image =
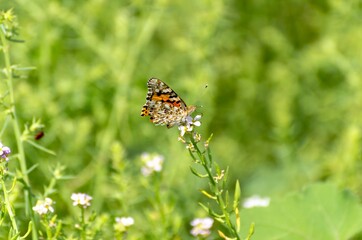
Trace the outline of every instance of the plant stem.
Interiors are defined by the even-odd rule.
[[[15,213],[14,213],[9,200],[8,194],[5,183],[2,177],[0,179],[2,188],[3,190],[4,198],[4,202],[12,224],[12,227],[15,231],[15,235],[18,235],[19,233],[19,231],[16,222],[15,217]]]
[[[6,77],[6,81],[9,93],[10,103],[10,113],[12,120],[13,125],[13,129],[17,145],[18,155],[19,162],[23,179],[26,186],[25,185],[24,189],[25,209],[26,215],[31,217],[31,218],[34,223],[36,222],[33,214],[31,210],[32,203],[31,200],[30,188],[29,179],[27,173],[27,168],[24,149],[23,142],[21,138],[21,134],[15,107],[15,100],[13,86],[13,79],[12,66],[11,68],[9,49],[10,47],[3,31],[0,31],[0,37],[4,58],[5,67],[4,70]],[[32,238],[34,240],[38,239],[36,225],[33,225]],[[1,29],[6,29],[3,25]]]
[[[191,141],[195,149],[197,154],[200,159],[201,164],[207,173],[208,177],[213,188],[214,189],[211,189],[216,196],[216,201],[219,207],[223,214],[224,220],[228,228],[234,236],[235,238],[239,240],[240,238],[234,226],[231,221],[229,213],[223,199],[222,194],[224,191],[220,190],[219,187],[218,183],[214,178],[212,173],[213,165],[210,159],[206,158],[204,153],[202,153],[197,145],[197,143],[191,136]]]
[[[85,216],[85,211],[83,207],[81,209],[81,238],[82,240],[86,240],[86,231]]]
[[[165,229],[165,234],[167,231],[167,224],[164,206],[163,205],[161,197],[161,191],[160,182],[159,176],[155,176],[157,177],[155,184],[154,192],[155,196],[156,207],[158,210],[160,214],[161,219],[163,227],[164,231]]]

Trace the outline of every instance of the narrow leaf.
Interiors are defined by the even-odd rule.
[[[249,232],[247,238],[244,240],[250,240],[253,234],[254,234],[255,224],[256,223],[252,222],[249,228]]]
[[[208,193],[204,190],[201,190],[201,194],[202,193],[209,198],[215,200],[217,199],[217,197],[212,195]]]
[[[191,166],[190,165],[190,169],[192,173],[196,176],[202,178],[204,178],[209,177],[207,176],[209,175],[205,174],[198,173],[196,169]]]
[[[221,238],[227,240],[234,240],[237,238],[231,238],[226,236],[222,231],[218,230],[218,233]]]
[[[240,219],[239,208],[237,207],[235,208],[234,209],[236,221],[236,229],[238,233],[240,230]]]
[[[240,185],[238,180],[237,179],[235,187],[234,198],[233,209],[234,209],[238,208],[240,200],[240,194],[241,196],[240,189]]]
[[[27,238],[30,234],[32,230],[32,226],[33,224],[31,220],[28,225],[28,229],[26,233],[22,236],[20,236],[20,239],[27,239]]]
[[[202,203],[199,202],[199,204],[205,211],[209,212],[211,210],[209,208]]]
[[[30,144],[36,148],[51,155],[57,156],[56,155],[56,153],[55,152],[40,145],[32,141],[28,140],[25,141]]]
[[[229,205],[229,191],[227,190],[225,194],[225,209],[227,209]]]

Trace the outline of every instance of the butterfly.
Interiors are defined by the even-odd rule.
[[[175,125],[181,125],[186,122],[186,117],[196,110],[196,106],[187,106],[184,101],[180,98],[176,92],[172,90],[169,86],[159,79],[155,78],[149,79],[147,84],[148,88],[148,94],[147,92],[146,102],[142,108],[141,112],[141,116],[150,116],[150,121],[157,125],[166,125],[169,129]]]

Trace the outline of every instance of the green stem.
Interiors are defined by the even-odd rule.
[[[44,218],[42,222],[44,227],[46,228],[47,239],[53,239],[52,234],[51,227],[49,225],[49,221],[44,215]]]
[[[54,187],[56,183],[56,180],[58,180],[54,177],[53,177],[50,182],[48,186],[48,187],[45,188],[44,195],[46,197],[48,197],[53,190],[54,192]]]
[[[166,224],[166,220],[165,213],[163,205],[161,198],[160,191],[160,179],[158,177],[160,176],[156,176],[157,180],[156,178],[154,193],[155,195],[156,207],[159,211],[161,218],[162,224],[164,227],[165,230],[167,228]]]
[[[31,209],[32,204],[31,199],[29,179],[27,173],[27,168],[24,149],[23,142],[21,138],[21,133],[16,112],[15,104],[15,100],[13,86],[13,78],[12,69],[10,61],[9,46],[3,31],[0,31],[0,37],[4,58],[5,67],[6,81],[9,93],[10,103],[11,108],[10,111],[12,119],[14,133],[17,145],[18,153],[18,157],[22,174],[23,180],[26,185],[24,188],[25,210],[27,216],[30,216],[33,222],[36,222],[35,218]],[[36,226],[34,223],[33,227],[32,236],[34,240],[38,239]]]
[[[222,197],[222,191],[219,190],[219,186],[217,182],[215,180],[212,174],[213,165],[211,161],[207,161],[207,159],[203,153],[201,152],[194,139],[191,136],[191,141],[196,151],[199,158],[200,158],[201,164],[207,173],[211,183],[213,187],[212,191],[216,196],[216,201],[219,207],[223,214],[225,222],[228,228],[236,238],[237,239],[239,240],[240,238],[237,232],[237,231],[231,221],[229,213],[227,210],[226,206]]]
[[[192,137],[190,139],[196,151],[198,156],[200,159],[201,165],[203,166],[207,173],[209,178],[210,182],[212,185],[217,187],[217,184],[213,177],[212,172],[211,173],[212,166],[208,167],[207,164],[205,156],[203,155],[197,145],[197,144]]]
[[[3,191],[4,197],[4,202],[10,219],[12,226],[12,227],[15,231],[15,235],[19,235],[19,231],[16,222],[15,217],[15,213],[14,213],[10,203],[8,194],[5,183],[3,180],[2,176],[0,179]]]
[[[82,206],[81,208],[81,238],[82,240],[86,240],[86,231],[85,216],[85,210]]]

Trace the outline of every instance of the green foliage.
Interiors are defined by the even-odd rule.
[[[61,221],[62,231],[69,233],[68,239],[77,239],[79,231],[73,226],[81,212],[71,204],[70,195],[75,192],[85,192],[93,197],[91,210],[85,212],[85,220],[90,227],[89,237],[114,238],[115,217],[133,216],[136,224],[129,229],[128,239],[190,239],[190,220],[206,215],[197,203],[205,200],[199,189],[207,189],[206,183],[195,181],[195,176],[190,173],[190,158],[182,144],[176,141],[177,130],[154,126],[139,116],[146,92],[146,80],[151,77],[158,77],[173,87],[188,104],[199,106],[197,111],[203,114],[201,136],[214,135],[212,143],[213,159],[229,174],[225,187],[236,200],[254,194],[273,197],[285,194],[317,181],[326,181],[342,188],[350,188],[360,199],[362,195],[361,155],[362,119],[359,113],[361,108],[362,42],[361,24],[362,6],[359,1],[244,1],[230,0],[216,1],[166,0],[144,1],[89,0],[85,1],[59,0],[10,1],[0,1],[0,10],[12,9],[13,14],[5,14],[0,23],[13,28],[4,35],[9,47],[1,48],[0,66],[1,70],[0,85],[0,141],[13,150],[9,163],[3,169],[9,170],[0,190],[6,193],[1,200],[12,204],[0,206],[5,217],[1,219],[0,238],[8,238],[9,229],[13,229],[14,236],[24,236],[29,229],[46,234],[46,228],[38,222],[53,223],[31,215],[31,209],[39,198],[51,197],[55,202],[56,221]],[[146,179],[140,172],[141,164],[140,155],[144,152],[160,153],[165,157],[164,170],[158,175]],[[247,232],[251,221],[239,211],[243,237]],[[38,140],[33,139],[41,130],[45,136]],[[259,219],[255,224],[255,237],[258,237]],[[11,98],[8,86],[11,82],[13,90]],[[2,56],[4,50],[9,51],[7,57]],[[234,185],[238,181],[241,193]],[[53,237],[58,230],[52,229]],[[200,169],[191,169],[195,174]],[[16,108],[16,119],[12,114]]]
[[[271,202],[270,206],[266,208],[257,208],[247,209],[241,212],[243,219],[247,222],[252,221],[256,222],[255,233],[252,239],[293,239],[297,240],[302,239],[351,239],[358,233],[362,231],[362,207],[355,195],[347,191],[340,191],[333,185],[320,183],[309,186],[302,191],[281,198]]]

